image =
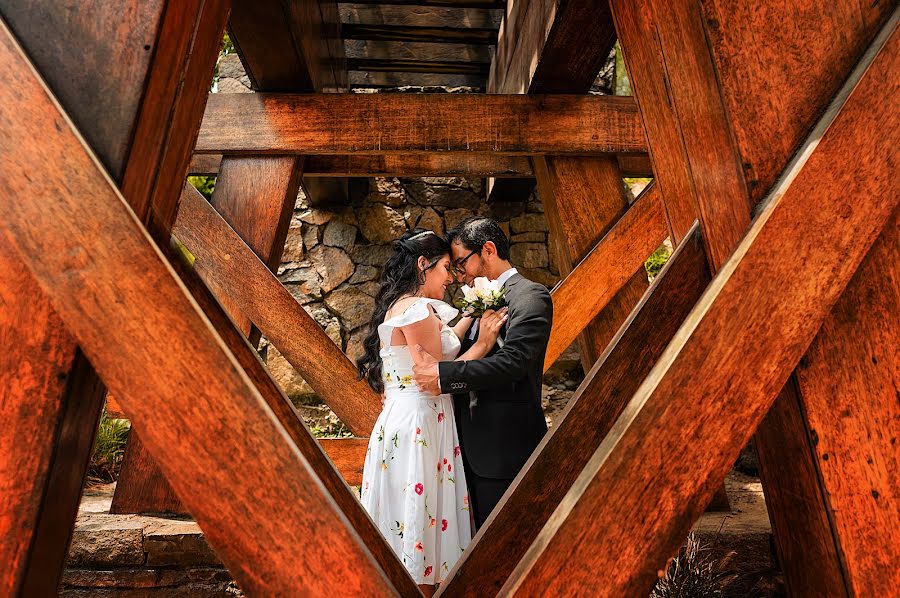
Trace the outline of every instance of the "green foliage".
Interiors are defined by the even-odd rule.
[[[207,199],[211,198],[215,186],[216,178],[215,176],[210,176],[203,175],[199,176],[188,176],[188,182],[193,186]]]
[[[130,428],[129,420],[108,418],[105,409],[101,416],[96,439],[88,471],[88,480],[97,483],[109,483],[115,481],[118,476]]]
[[[353,436],[352,432],[341,421],[333,424],[329,423],[323,426],[318,423],[313,424],[310,429],[314,437],[319,438],[348,438]]]
[[[618,96],[629,96],[633,95],[619,42],[616,42],[615,49],[616,62],[615,69],[615,82],[614,93]]]
[[[657,276],[671,256],[671,252],[665,244],[659,247],[645,262],[644,266],[651,280]]]
[[[664,577],[659,580],[650,594],[650,598],[723,598],[732,595],[731,589],[738,576],[727,571],[730,558],[716,559],[710,555],[710,549],[702,546],[692,532],[688,537],[686,544],[669,564]]]

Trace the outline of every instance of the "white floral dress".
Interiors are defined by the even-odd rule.
[[[447,576],[471,539],[468,493],[464,474],[451,394],[436,396],[423,393],[413,381],[413,361],[407,346],[390,346],[394,329],[422,320],[436,313],[442,322],[441,337],[443,360],[456,359],[460,349],[460,341],[447,323],[457,315],[458,310],[439,300],[420,298],[402,314],[389,319],[379,326],[386,401],[370,438],[363,473],[361,499],[364,506],[412,576],[417,584],[437,584]]]

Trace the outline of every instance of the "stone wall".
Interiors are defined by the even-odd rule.
[[[382,266],[393,252],[391,241],[415,226],[431,229],[442,235],[465,218],[474,214],[487,215],[498,220],[511,239],[511,262],[530,278],[552,287],[558,280],[558,269],[548,250],[548,227],[540,201],[487,204],[483,180],[447,177],[443,178],[385,178],[369,180],[351,192],[351,205],[337,208],[310,208],[302,195],[298,202],[289,231],[282,263],[277,273],[280,280],[352,360],[358,357],[372,311]],[[288,395],[300,402],[311,402],[314,393],[273,346],[266,350],[269,368]]]

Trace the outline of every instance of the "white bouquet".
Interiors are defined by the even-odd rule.
[[[465,315],[477,318],[481,317],[486,310],[495,310],[506,305],[503,288],[497,280],[492,281],[484,277],[477,277],[473,283],[473,288],[465,284],[461,289],[463,296],[456,301],[456,305]]]

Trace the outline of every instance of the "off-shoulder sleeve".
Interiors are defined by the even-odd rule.
[[[446,324],[453,320],[458,314],[459,310],[442,301],[434,299],[422,298],[415,302],[401,314],[388,319],[378,326],[379,337],[383,346],[389,346],[394,329],[403,327],[428,318],[434,311],[442,323]]]

